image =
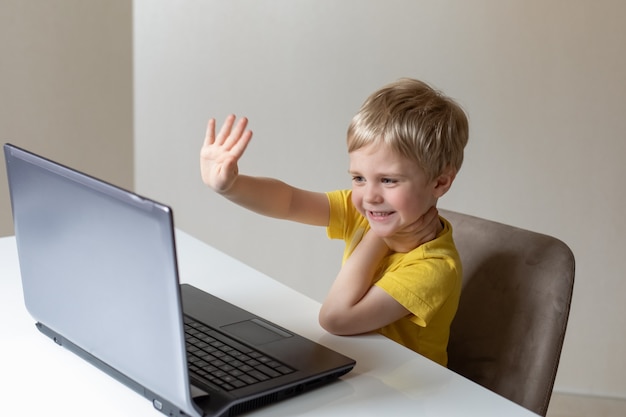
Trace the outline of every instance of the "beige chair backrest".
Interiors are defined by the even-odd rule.
[[[540,415],[545,416],[552,392],[566,329],[573,290],[575,263],[571,250],[561,241],[549,236],[467,215],[440,209],[440,214],[451,222],[455,241],[463,263],[463,289],[457,314],[452,325],[448,349],[450,369]]]

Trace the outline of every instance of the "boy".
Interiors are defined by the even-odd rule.
[[[448,191],[462,163],[463,151],[468,139],[468,123],[464,112],[455,102],[418,80],[402,79],[372,94],[365,102],[349,126],[347,140],[353,189],[321,193],[298,189],[277,180],[239,175],[237,164],[253,134],[247,128],[247,118],[240,119],[235,126],[235,115],[228,117],[216,136],[214,119],[209,120],[205,141],[201,151],[201,172],[204,183],[231,201],[263,215],[326,227],[330,238],[344,239],[346,243],[342,266],[320,310],[319,319],[321,326],[333,334],[348,335],[376,331],[445,366],[447,362],[447,347],[450,325],[457,308],[461,287],[461,263],[453,241],[451,225],[438,215],[435,207],[438,199]]]

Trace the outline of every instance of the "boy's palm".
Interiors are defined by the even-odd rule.
[[[244,152],[252,136],[252,132],[246,129],[248,121],[246,118],[241,118],[234,128],[233,127],[236,117],[233,115],[229,115],[217,135],[215,135],[215,119],[209,120],[205,140],[201,152],[201,173],[203,181],[206,185],[218,192],[224,192],[228,191],[235,181],[238,175],[238,161]]]

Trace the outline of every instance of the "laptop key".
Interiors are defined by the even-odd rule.
[[[275,368],[277,371],[284,375],[288,374],[293,372],[293,369],[283,365],[280,366]]]
[[[256,371],[257,370],[272,378],[274,378],[282,375],[278,372],[264,365],[260,365],[256,367]]]
[[[239,379],[249,385],[251,385],[259,382],[260,381],[251,376],[247,374],[243,374],[245,375],[240,376]]]
[[[259,371],[255,369],[255,370],[250,371],[248,374],[253,377],[260,381],[264,381],[270,379],[270,377]]]

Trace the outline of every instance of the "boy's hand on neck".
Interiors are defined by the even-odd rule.
[[[385,241],[392,251],[398,253],[406,253],[436,238],[443,229],[443,226],[439,218],[438,211],[434,205],[430,209],[415,222],[401,232],[390,238],[385,239]]]

